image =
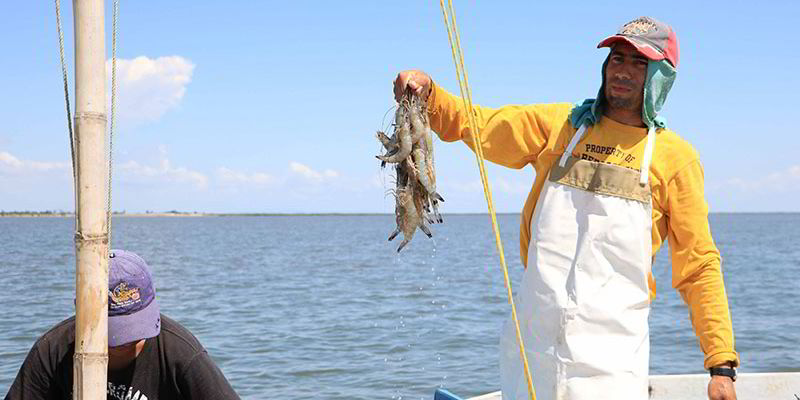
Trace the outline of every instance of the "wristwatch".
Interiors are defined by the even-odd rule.
[[[729,377],[732,381],[736,382],[737,374],[735,368],[726,366],[724,367],[711,367],[709,370],[711,376],[720,375]]]

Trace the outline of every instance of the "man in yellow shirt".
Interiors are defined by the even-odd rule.
[[[526,268],[516,303],[538,399],[647,399],[650,335],[647,320],[650,302],[655,295],[655,282],[651,273],[651,261],[666,238],[669,242],[672,264],[672,282],[690,309],[691,320],[704,356],[704,365],[712,374],[707,393],[711,400],[736,400],[733,382],[739,361],[735,348],[731,319],[721,271],[721,258],[711,236],[704,193],[703,172],[696,150],[667,126],[659,112],[675,79],[679,59],[677,37],[669,25],[645,16],[625,24],[618,33],[603,40],[598,47],[610,47],[610,54],[602,66],[603,80],[596,99],[588,99],[582,105],[562,104],[509,105],[496,109],[477,106],[473,107],[485,159],[518,170],[531,163],[536,171],[536,179],[522,211],[520,241],[522,263]],[[408,88],[427,98],[431,128],[446,142],[462,140],[472,148],[472,138],[463,101],[438,86],[421,70],[399,72],[394,88],[397,99]],[[501,380],[504,399],[523,399],[528,395],[513,331],[508,324],[501,340]]]

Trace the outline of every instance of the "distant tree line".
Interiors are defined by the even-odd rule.
[[[27,211],[29,210],[21,211],[10,211],[0,210],[0,216],[62,216],[73,215],[73,213],[71,212],[60,210],[32,211]]]
[[[0,210],[0,216],[70,216],[75,214],[71,211],[57,210],[33,211],[27,210],[21,210],[10,211]],[[198,214],[198,211],[181,211],[177,210],[161,211],[146,210],[143,214]],[[123,215],[128,214],[126,210],[112,212],[113,215]]]

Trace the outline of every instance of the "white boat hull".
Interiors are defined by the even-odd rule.
[[[790,373],[740,373],[735,385],[738,399],[788,400],[800,400],[800,371]],[[650,400],[707,400],[707,386],[710,378],[708,374],[694,374],[690,375],[656,375],[650,377]],[[470,400],[502,400],[501,391],[470,398]]]

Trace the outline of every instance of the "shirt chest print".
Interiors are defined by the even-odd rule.
[[[637,159],[637,157],[624,151],[620,150],[613,146],[607,146],[588,143],[583,143],[579,149],[580,155],[580,159],[609,164],[618,165],[629,168],[638,170],[638,165],[632,165]]]
[[[132,386],[128,386],[124,384],[115,384],[111,382],[108,382],[108,388],[107,392],[108,398],[118,400],[148,400],[148,397],[142,393],[138,390],[135,390]]]

